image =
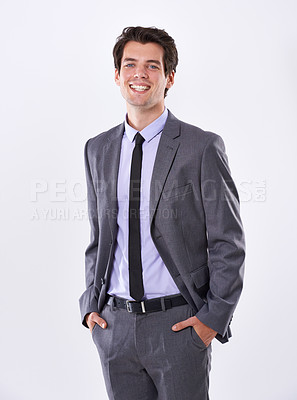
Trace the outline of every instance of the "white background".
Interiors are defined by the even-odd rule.
[[[78,299],[84,289],[84,252],[89,240],[89,228],[86,216],[83,147],[87,139],[123,121],[125,104],[113,79],[112,46],[124,27],[132,25],[156,26],[164,29],[175,38],[180,58],[174,87],[170,91],[165,104],[178,118],[221,135],[225,142],[230,164],[241,198],[241,211],[246,233],[247,247],[245,288],[232,323],[233,338],[227,345],[214,343],[211,379],[211,399],[216,400],[293,400],[297,398],[295,333],[296,329],[296,214],[295,179],[296,165],[297,13],[296,1],[283,0],[165,1],[144,2],[140,1],[50,0],[0,0],[1,80],[1,263],[0,398],[4,400],[107,400],[97,352],[88,330],[81,326]],[[36,196],[36,184],[40,193]]]

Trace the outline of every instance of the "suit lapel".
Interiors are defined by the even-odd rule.
[[[117,238],[116,237],[116,227],[118,210],[117,191],[117,185],[121,148],[122,138],[124,130],[124,123],[113,129],[109,134],[108,138],[108,142],[104,148],[104,161],[103,165],[104,171],[104,175],[106,182],[106,197],[109,203],[109,209],[105,211],[107,211],[108,216],[113,239]]]
[[[151,224],[167,177],[174,159],[176,153],[179,146],[179,142],[178,138],[180,135],[180,123],[178,119],[174,117],[172,113],[168,109],[168,117],[161,136],[155,160],[152,176],[150,190],[150,224]]]
[[[151,224],[167,177],[179,146],[180,126],[180,122],[168,109],[168,117],[161,136],[155,160],[150,187],[150,224]],[[106,194],[110,207],[108,211],[109,221],[113,239],[117,238],[116,237],[118,207],[117,194],[117,185],[121,148],[122,138],[124,130],[124,123],[114,128],[109,134],[108,141],[104,147],[104,161],[103,165],[104,171],[104,176],[106,180]]]

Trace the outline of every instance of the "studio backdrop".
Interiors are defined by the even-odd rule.
[[[1,263],[0,398],[4,400],[107,400],[99,358],[89,331],[81,325],[78,300],[84,289],[84,253],[89,241],[83,149],[86,140],[123,121],[125,116],[125,104],[115,83],[112,49],[116,39],[124,27],[133,25],[154,26],[165,29],[175,40],[179,51],[179,62],[173,88],[169,90],[166,105],[177,118],[218,134],[224,139],[230,166],[241,199],[241,213],[246,234],[247,250],[244,290],[232,322],[233,337],[228,344],[213,343],[210,391],[212,400],[293,400],[297,399],[295,331],[296,327],[296,176],[297,3],[289,0],[205,1],[114,2],[67,0],[38,1],[0,0],[1,75],[1,120]]]

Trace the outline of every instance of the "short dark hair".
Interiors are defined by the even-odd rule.
[[[124,28],[121,35],[117,38],[116,43],[113,49],[114,66],[120,73],[121,66],[121,62],[124,50],[125,45],[130,41],[135,41],[144,44],[152,42],[159,44],[163,48],[164,52],[163,63],[164,61],[164,70],[165,76],[168,76],[172,71],[176,72],[176,68],[178,63],[178,54],[174,39],[170,36],[168,34],[165,30],[154,27],[149,27],[147,28],[139,26],[134,27],[128,27]],[[166,97],[168,90],[166,87],[164,97]]]

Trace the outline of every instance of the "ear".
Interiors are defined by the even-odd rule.
[[[115,69],[115,82],[119,87],[120,85],[120,74],[118,70],[119,69]]]
[[[173,70],[169,75],[168,73],[167,80],[166,88],[168,89],[172,87],[174,83],[174,79],[175,73]]]

